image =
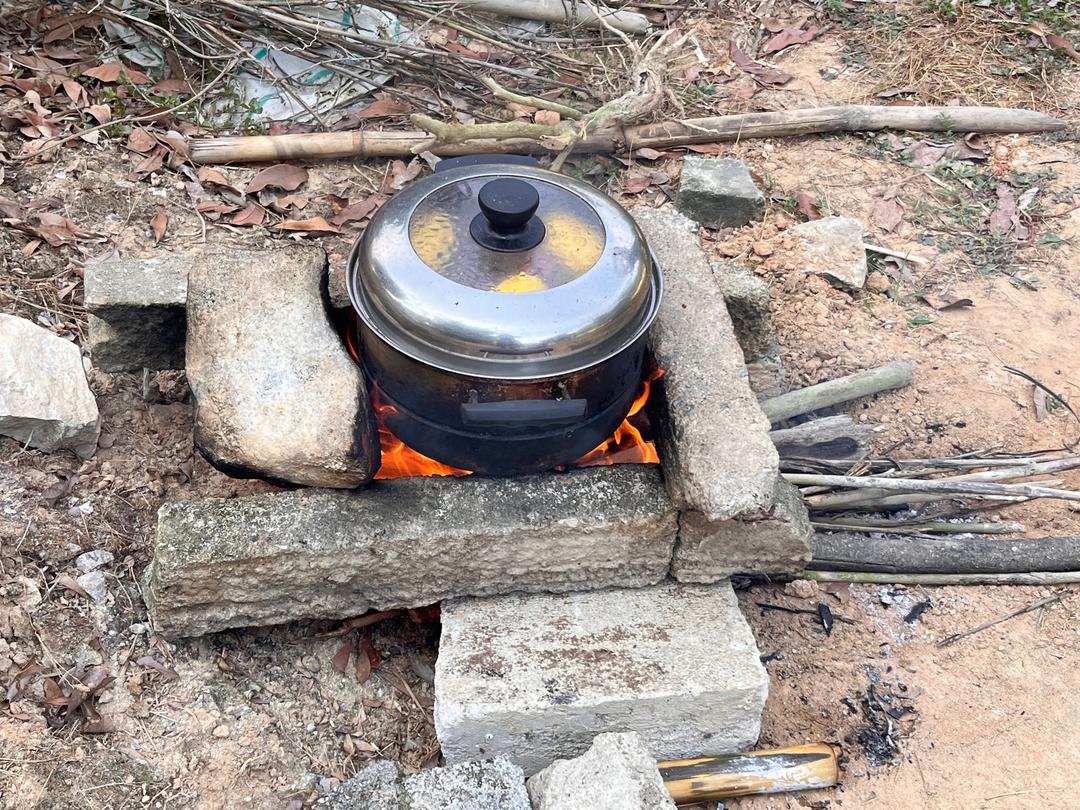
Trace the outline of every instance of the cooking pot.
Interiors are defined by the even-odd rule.
[[[589,185],[538,167],[532,159],[495,156],[443,160],[435,173],[406,187],[379,210],[352,249],[347,277],[363,367],[387,427],[410,447],[444,464],[481,473],[502,475],[550,469],[581,457],[610,437],[625,417],[643,380],[647,330],[655,317],[661,296],[661,275],[636,224],[616,202]]]

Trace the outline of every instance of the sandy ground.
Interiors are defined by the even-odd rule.
[[[165,500],[238,497],[271,487],[222,477],[192,451],[190,395],[181,374],[157,373],[147,391],[139,375],[90,373],[103,417],[103,441],[88,463],[62,453],[45,455],[0,438],[0,690],[0,806],[11,808],[301,807],[375,757],[392,758],[415,770],[438,762],[431,719],[431,679],[438,625],[402,617],[376,626],[371,637],[382,664],[364,685],[332,665],[344,637],[338,623],[303,623],[169,644],[150,630],[138,583],[149,557],[156,508]],[[1075,438],[1078,427],[1061,407],[1037,421],[1031,384],[1004,371],[1006,365],[1022,369],[1074,403],[1080,390],[1080,267],[1077,146],[1071,137],[987,137],[987,155],[957,176],[897,156],[918,138],[888,143],[857,135],[725,144],[717,153],[744,158],[771,199],[766,220],[738,232],[705,234],[715,255],[740,258],[771,284],[778,337],[791,383],[800,386],[901,357],[914,361],[915,386],[850,406],[853,416],[881,426],[875,448],[908,458],[994,448],[1016,451],[1058,446]],[[757,584],[739,593],[771,675],[771,691],[763,722],[761,747],[825,740],[843,745],[843,786],[807,794],[731,800],[728,807],[1071,808],[1080,789],[1080,721],[1075,696],[1080,687],[1080,600],[1075,596],[942,648],[940,639],[1023,607],[1048,593],[1040,588],[907,588],[855,586],[798,596],[781,585]],[[101,236],[101,242],[22,253],[27,237],[0,229],[0,310],[27,316],[80,342],[86,336],[79,268],[91,255],[115,248],[130,255],[154,255],[207,241],[271,245],[267,229],[225,228],[197,217],[180,177],[166,170],[148,179],[131,179],[132,153],[108,144],[67,150],[55,161],[5,167],[0,193],[23,203],[57,197],[66,216]],[[823,210],[866,221],[871,241],[929,260],[910,268],[877,265],[891,275],[873,291],[843,293],[785,263],[783,231],[796,221],[789,200],[810,192]],[[888,74],[852,57],[859,32],[834,25],[833,30],[775,60],[795,81],[738,103],[754,109],[869,100],[890,85]],[[95,701],[107,733],[81,734],[47,706],[47,679],[102,664],[116,680]],[[994,208],[994,182],[1019,176],[1039,189],[1030,243],[987,252],[986,217]],[[387,164],[341,162],[310,166],[310,214],[330,214],[329,193],[356,200],[381,187]],[[105,547],[116,555],[108,570],[109,604],[95,608],[62,584],[78,552]],[[1077,533],[1080,512],[1042,501],[1005,512],[1032,536]],[[624,195],[620,163],[595,159],[571,168],[599,179],[628,205],[664,203],[662,188]],[[1076,121],[1076,72],[1066,69],[1053,77],[1054,93],[1026,97],[1038,107]],[[812,608],[821,600],[849,619],[827,636],[812,617],[760,609],[757,602]],[[1024,94],[1023,76],[973,88],[973,101]],[[325,240],[338,269],[357,229],[352,226]],[[160,206],[171,217],[166,239],[155,247],[148,222]],[[903,220],[892,228],[881,225],[881,201],[899,200]],[[973,307],[937,310],[929,303],[949,294],[972,299]],[[677,175],[678,155],[635,164]],[[701,38],[711,58],[723,40],[723,23]],[[915,603],[931,602],[916,622],[903,620]],[[230,168],[228,178],[241,185],[255,170]],[[796,15],[804,7],[777,2],[776,16]],[[19,134],[0,133],[14,154]],[[970,207],[971,222],[949,217]]]

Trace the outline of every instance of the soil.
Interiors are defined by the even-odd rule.
[[[438,624],[401,615],[360,631],[327,621],[231,632],[172,644],[149,627],[138,580],[149,561],[156,508],[166,500],[240,497],[274,487],[224,477],[192,450],[190,393],[181,373],[115,374],[89,371],[104,422],[99,452],[88,462],[62,452],[46,455],[0,437],[0,689],[0,805],[9,808],[303,807],[374,758],[390,758],[413,771],[439,762],[430,709]],[[841,409],[879,428],[874,449],[902,457],[940,456],[994,448],[1018,453],[1072,443],[1080,427],[1062,406],[1038,419],[1032,383],[1004,369],[1021,369],[1069,402],[1080,402],[1080,246],[1078,148],[1069,136],[986,136],[978,147],[988,157],[951,168],[913,165],[898,153],[936,138],[839,136],[750,141],[713,150],[745,160],[770,199],[766,219],[739,231],[702,233],[711,252],[743,261],[768,282],[789,385],[802,386],[901,357],[915,363],[915,385]],[[1080,600],[1075,595],[941,648],[939,640],[1018,609],[1050,593],[1044,588],[755,585],[739,592],[767,665],[771,686],[760,747],[826,740],[844,747],[844,780],[836,790],[730,800],[727,807],[1069,808],[1080,791],[1080,711],[1077,707]],[[96,235],[75,245],[24,250],[29,237],[13,229],[0,229],[0,311],[19,314],[84,345],[83,264],[112,249],[134,257],[183,250],[202,242],[269,246],[282,237],[271,229],[234,227],[196,214],[183,177],[169,169],[134,177],[138,156],[107,137],[99,147],[75,146],[48,160],[0,165],[0,194],[24,205],[53,198],[53,208]],[[746,98],[722,84],[718,103],[760,110],[839,103],[884,103],[875,95],[890,88],[885,65],[858,53],[863,24],[842,16],[826,33],[773,59],[794,81]],[[877,259],[868,289],[848,294],[791,265],[783,232],[802,218],[792,202],[809,193],[823,213],[852,216],[867,224],[869,242],[926,259],[921,265]],[[385,186],[387,163],[338,161],[309,166],[304,217],[334,215],[332,194],[356,202]],[[1020,242],[988,232],[998,181],[1038,188],[1029,237]],[[1031,536],[1080,533],[1080,511],[1042,500],[1003,511]],[[624,193],[622,163],[593,157],[570,164],[630,205],[667,203],[664,177],[641,193]],[[112,551],[106,605],[94,605],[68,586],[77,554],[94,548]],[[1076,123],[1080,70],[1058,64],[1031,105]],[[115,680],[89,696],[82,720],[98,713],[97,734],[64,719],[54,690],[70,690],[97,665]],[[720,62],[729,30],[752,33],[757,25],[695,11],[707,60]],[[1030,74],[975,76],[973,101],[1024,96]],[[342,645],[367,633],[376,652],[374,673],[359,684],[354,654],[340,671]],[[815,618],[759,608],[759,602],[813,609],[819,601],[855,623],[837,622],[827,636]],[[324,238],[337,274],[359,226],[351,224]],[[681,154],[672,153],[630,167],[677,177]],[[771,14],[782,21],[805,16],[807,5],[776,1]],[[149,222],[160,207],[170,217],[165,239],[156,246]],[[927,103],[951,83],[940,78],[906,96]],[[241,188],[256,169],[227,168],[222,173]],[[3,130],[0,145],[18,154],[23,136]],[[900,205],[901,222],[889,225],[888,201]],[[930,606],[911,623],[903,618],[927,600]],[[1071,473],[1061,485],[1078,487],[1080,475]],[[966,298],[971,306],[937,307]]]

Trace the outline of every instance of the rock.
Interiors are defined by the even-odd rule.
[[[705,586],[666,582],[649,588],[608,590],[567,594],[518,594],[482,599],[460,599],[443,602],[442,629],[435,681],[435,727],[446,761],[453,763],[505,754],[532,775],[556,760],[584,754],[598,733],[636,731],[655,760],[743,751],[756,741],[769,682],[752,636],[729,583]]]
[[[744,266],[734,261],[719,261],[710,264],[713,279],[720,289],[734,328],[735,335],[747,362],[777,355],[778,349],[771,317],[771,300],[768,284]]]
[[[886,274],[879,271],[873,271],[868,274],[865,284],[865,289],[871,292],[879,294],[883,294],[888,292],[892,285],[891,279]]]
[[[378,481],[363,491],[345,492],[312,489],[215,502],[166,504],[159,511],[154,557],[145,588],[157,630],[169,636],[197,635],[232,627],[307,619],[356,616],[368,609],[423,606],[451,596],[496,594],[514,591],[561,591],[652,584],[667,575],[677,526],[676,514],[655,467],[625,465],[509,478],[419,478]]]
[[[785,594],[791,596],[802,599],[812,599],[817,597],[820,593],[819,588],[815,581],[801,580],[794,580],[785,584],[783,589]]]
[[[114,560],[114,555],[109,551],[102,549],[96,549],[81,554],[75,559],[76,567],[83,572],[89,572],[106,565],[110,563]]]
[[[847,217],[829,217],[800,224],[790,229],[787,233],[797,237],[796,249],[799,259],[803,262],[806,272],[818,274],[832,283],[848,289],[861,289],[867,278],[867,263],[863,237],[864,227],[860,221]]]
[[[402,810],[403,789],[400,782],[401,772],[398,764],[385,760],[381,760],[365,767],[350,779],[334,789],[316,802],[316,807],[331,810]]]
[[[461,763],[447,767],[427,770],[404,778],[405,806],[408,810],[531,810],[522,769],[503,756],[490,761]]]
[[[779,473],[779,458],[769,436],[769,423],[749,385],[747,369],[722,292],[699,244],[695,225],[670,209],[636,209],[635,215],[664,272],[665,296],[650,341],[654,359],[666,370],[653,407],[659,415],[658,446],[669,494],[680,511],[680,531],[672,571],[676,577],[690,581],[714,581],[734,571],[801,571],[809,554],[809,526],[804,505],[790,502]]]
[[[777,355],[762,357],[747,363],[748,381],[751,389],[760,401],[785,393],[788,389],[787,378],[781,357],[778,352]]]
[[[201,262],[191,265],[188,283],[186,373],[196,404],[194,433],[196,446],[212,464],[228,474],[310,486],[353,488],[370,480],[379,465],[379,445],[363,375],[329,321],[323,299],[327,259],[322,249],[304,246],[260,252],[231,251],[218,257],[216,263]]]
[[[528,780],[527,787],[534,810],[577,810],[584,807],[593,810],[675,810],[675,804],[665,786],[654,760],[637,733],[608,733],[598,735],[587,752],[573,760],[558,760]]]
[[[224,724],[220,724],[215,727],[212,732],[212,736],[219,739],[225,739],[229,737],[231,733],[231,730],[229,726]]]
[[[0,313],[0,433],[46,452],[69,448],[82,458],[92,457],[96,449],[100,426],[97,404],[88,384],[80,350],[76,345],[23,318]]]
[[[81,588],[86,591],[92,601],[98,604],[104,604],[107,599],[108,592],[105,577],[103,572],[99,570],[92,570],[77,577],[76,581]]]
[[[96,368],[106,371],[183,368],[188,274],[193,265],[200,262],[213,266],[229,266],[220,264],[232,251],[178,252],[151,258],[114,258],[86,264],[84,280],[85,304],[89,314],[89,345],[91,358]]]
[[[765,203],[763,194],[756,186],[745,164],[741,160],[698,156],[688,156],[683,160],[677,203],[679,210],[689,218],[709,228],[736,228],[763,218]]]

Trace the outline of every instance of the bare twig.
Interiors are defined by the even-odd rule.
[[[1060,602],[1066,597],[1074,593],[1070,588],[1062,591],[1039,599],[1022,608],[988,622],[976,626],[956,634],[951,635],[938,642],[939,647],[949,646],[964,638],[975,634],[1001,623],[1033,611],[1049,607]]]

